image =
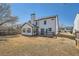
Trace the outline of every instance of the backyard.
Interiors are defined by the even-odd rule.
[[[22,56],[20,55],[25,56],[63,56],[67,55],[65,56],[72,55],[74,56],[77,55],[79,56],[79,48],[77,48],[75,44],[75,40],[73,38],[72,40],[72,35],[68,35],[67,33],[68,37],[66,35],[61,37],[62,36],[60,36],[56,38],[54,37],[55,38],[43,37],[33,37],[23,36],[19,34],[19,35],[4,36],[0,36],[0,55],[3,56]]]

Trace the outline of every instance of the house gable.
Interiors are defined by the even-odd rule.
[[[33,25],[29,23],[24,23],[21,27],[21,28],[25,26],[26,24],[30,26],[31,27],[33,27]]]
[[[28,35],[32,35],[33,30],[32,32],[32,26],[30,24],[26,23],[22,26],[21,32],[23,33],[21,34]]]

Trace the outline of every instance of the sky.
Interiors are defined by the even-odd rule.
[[[18,22],[22,24],[26,22],[31,19],[31,14],[34,13],[36,14],[36,18],[38,18],[36,19],[48,16],[53,16],[58,15],[58,18],[60,25],[62,24],[66,26],[70,26],[73,25],[76,14],[79,13],[79,4],[75,3],[66,3],[68,4],[64,3],[14,3],[12,4],[11,5],[12,15],[19,17],[18,18]]]

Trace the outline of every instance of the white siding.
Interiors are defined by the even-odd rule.
[[[56,32],[56,20],[48,19],[43,19],[45,20],[39,20],[39,32],[41,32],[41,28],[44,28],[45,30],[49,28],[52,28],[52,31],[50,32]],[[44,24],[44,21],[46,20],[46,24]]]
[[[21,31],[23,35],[32,35],[32,31],[32,27],[27,24],[26,24],[22,27]],[[30,34],[29,32],[28,34],[27,30],[29,27],[31,30]],[[23,29],[25,29],[25,32],[23,32]]]
[[[57,17],[55,18],[43,19],[37,20],[37,25],[38,23],[37,27],[38,25],[38,33],[40,34],[41,33],[41,29],[44,29],[44,33],[46,34],[46,28],[48,31],[49,28],[53,29],[49,32],[51,33],[55,32],[53,33],[58,34],[58,26],[59,26],[58,22],[58,18]],[[25,24],[22,28],[22,34],[27,35],[33,35],[33,32],[32,27],[27,24]],[[36,25],[36,21],[32,20],[31,21],[32,26],[33,24]],[[31,28],[31,32],[29,34],[27,31],[28,28]],[[23,31],[24,27],[26,29],[24,33]],[[46,24],[44,24],[44,21],[46,21]]]
[[[56,36],[58,34],[59,28],[59,24],[58,15],[56,18]]]
[[[74,24],[73,33],[75,33],[75,31],[79,31],[79,14],[77,14],[75,20],[74,19]]]

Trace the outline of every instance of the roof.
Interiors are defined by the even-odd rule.
[[[57,17],[57,15],[55,16],[50,16],[42,18],[35,20],[36,21],[42,20],[46,19],[55,18]],[[22,26],[22,27],[26,24],[30,25],[31,27],[35,26],[29,23],[24,23]],[[54,20],[55,19],[53,19],[53,20]]]
[[[37,27],[39,27],[33,24],[28,23],[24,23],[21,27],[21,28],[26,24],[32,27],[35,27],[33,26]]]
[[[52,16],[44,17],[37,20],[42,20],[46,19],[55,18],[57,17],[57,15],[56,16]]]
[[[24,23],[21,27],[21,28],[26,24],[32,27],[33,27],[33,25],[29,23]]]

